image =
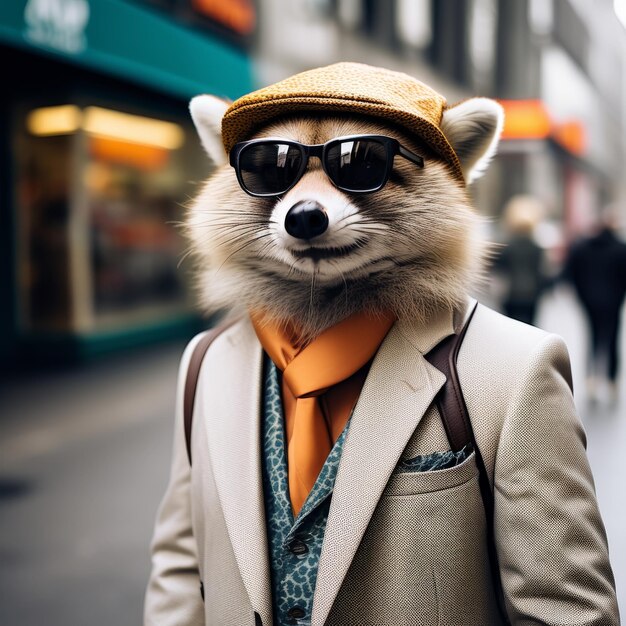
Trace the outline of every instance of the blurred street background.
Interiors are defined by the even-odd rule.
[[[626,0],[6,0],[0,3],[0,64],[4,72],[5,93],[0,102],[0,373],[0,624],[10,626],[134,625],[140,623],[154,516],[168,476],[177,363],[187,340],[209,323],[197,313],[179,225],[187,202],[210,171],[186,109],[190,98],[203,92],[233,98],[302,70],[342,60],[365,62],[407,72],[443,93],[451,103],[477,94],[499,99],[507,120],[496,161],[471,190],[477,210],[486,217],[486,237],[503,244],[480,300],[564,337],[572,359],[576,402],[585,425],[598,496],[607,529],[622,612],[626,614],[626,370],[623,366],[613,381],[602,368],[589,369],[592,339],[571,253],[588,236],[610,231],[623,240],[626,216]],[[598,272],[597,287],[606,277],[624,280],[625,266]],[[622,332],[616,352],[626,361],[626,335]]]

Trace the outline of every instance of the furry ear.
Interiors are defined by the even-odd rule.
[[[459,157],[462,170],[468,184],[480,177],[485,171],[496,151],[504,121],[504,111],[500,104],[491,99],[479,97],[462,102],[444,111],[440,127],[446,137]]]
[[[217,166],[221,166],[227,162],[227,156],[224,149],[221,136],[221,122],[224,114],[230,103],[227,101],[215,96],[205,95],[201,95],[193,98],[190,103],[189,107],[191,115],[202,144],[209,157]]]

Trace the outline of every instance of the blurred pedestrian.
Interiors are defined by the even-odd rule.
[[[533,238],[534,231],[543,213],[541,203],[534,197],[527,195],[518,195],[509,200],[504,211],[505,226],[510,238],[496,260],[494,269],[504,277],[506,284],[502,306],[507,316],[529,324],[534,323],[539,298],[546,284],[544,252]]]
[[[564,267],[563,276],[573,284],[588,319],[591,332],[591,349],[588,376],[588,389],[591,401],[595,401],[598,385],[602,379],[607,380],[612,402],[617,401],[617,389],[619,330],[621,309],[626,293],[626,244],[616,237],[617,211],[612,206],[603,211],[593,234],[577,242],[571,247]]]

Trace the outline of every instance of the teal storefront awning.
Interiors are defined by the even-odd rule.
[[[0,5],[0,42],[25,48],[91,68],[185,98],[201,93],[209,93],[234,98],[253,89],[251,64],[245,53],[208,35],[204,36],[150,10],[123,0],[1,0]]]

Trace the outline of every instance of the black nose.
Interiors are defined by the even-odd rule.
[[[327,230],[329,221],[326,212],[320,204],[312,200],[305,200],[297,203],[291,207],[286,216],[285,221],[285,228],[290,235],[299,239],[311,239],[322,234]]]

